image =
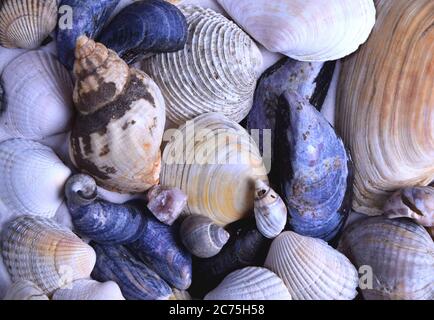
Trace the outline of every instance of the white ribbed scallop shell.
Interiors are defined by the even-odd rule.
[[[55,291],[53,295],[52,300],[125,300],[119,287],[116,283],[112,281],[108,281],[103,283],[93,280],[87,279],[77,280],[73,282],[70,288],[63,288]]]
[[[62,227],[50,219],[31,216],[22,216],[11,222],[3,232],[2,243],[2,253],[4,262],[13,281],[28,280],[36,284],[45,294],[50,295],[56,290],[71,284],[73,280],[89,278],[96,261],[95,251],[68,229]]]
[[[0,9],[0,45],[9,48],[17,48],[34,49],[38,47],[56,27],[57,19],[57,0],[4,0]]]
[[[357,294],[356,288],[358,285],[358,274],[356,269],[344,255],[331,247],[324,240],[302,236],[293,232],[287,231],[278,236],[273,242],[271,246],[265,262],[265,267],[275,272],[285,283],[291,295],[294,300],[350,300],[355,298]]]
[[[19,280],[13,284],[8,290],[3,300],[49,300],[49,298],[45,295],[43,291],[30,281],[26,280]]]
[[[68,72],[57,60],[52,54],[40,50],[28,52],[19,56],[9,63],[3,72],[1,79],[5,93],[4,111],[0,116],[0,123],[11,136],[38,140],[50,136],[68,131],[73,113],[73,104],[72,100],[73,84]]]
[[[219,286],[210,292],[205,296],[205,300],[291,300],[291,296],[283,281],[274,273],[267,269],[258,267],[249,267],[235,271],[230,274],[221,282]]]
[[[0,202],[5,206],[6,210],[1,210],[1,221],[5,221],[9,217],[27,214],[48,217],[53,217],[63,201],[63,188],[65,183],[71,172],[69,168],[65,166],[53,151],[49,148],[39,143],[28,140],[20,139],[12,139],[0,143],[0,176],[2,180],[0,184]]]
[[[218,0],[229,15],[249,34],[270,51],[279,52],[300,61],[321,61],[336,60],[348,55],[357,50],[358,47],[366,41],[374,25],[376,12],[373,0],[266,0]]]
[[[236,25],[223,16],[211,10],[193,6],[182,6],[181,8],[187,19],[189,34],[186,46],[183,50],[173,53],[163,53],[142,61],[142,69],[152,77],[158,84],[165,98],[168,118],[177,124],[181,124],[199,115],[209,112],[219,112],[225,114],[229,119],[239,122],[247,115],[252,106],[254,92],[262,63],[262,56],[254,41]]]

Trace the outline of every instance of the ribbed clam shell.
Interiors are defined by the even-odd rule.
[[[291,296],[283,281],[274,273],[267,269],[256,267],[249,267],[233,272],[227,276],[217,288],[210,292],[205,296],[205,300],[278,300],[291,300]]]
[[[357,294],[356,288],[358,285],[358,274],[356,269],[344,255],[331,247],[323,240],[302,236],[290,231],[287,231],[278,236],[273,242],[265,262],[265,267],[276,273],[285,283],[291,295],[294,300],[351,300],[355,298]]]
[[[84,279],[82,280],[77,280],[72,283],[69,288],[65,288],[55,291],[53,295],[52,300],[125,300],[119,287],[116,283],[112,281],[108,281],[103,283],[93,280]]]
[[[372,286],[370,289],[368,280],[365,287],[361,287],[364,299],[387,300],[434,300],[434,243],[430,236],[424,228],[407,219],[389,219],[381,217],[371,217],[351,224],[344,232],[339,244],[339,250],[346,254],[357,267],[368,266],[372,268]]]
[[[199,214],[210,217],[217,224],[222,226],[240,219],[252,213],[254,198],[254,184],[257,179],[267,180],[265,168],[255,142],[241,126],[218,113],[208,113],[200,116],[179,129],[182,134],[176,134],[171,141],[165,148],[163,154],[163,165],[160,179],[162,186],[180,188],[188,197],[185,212]]]
[[[375,8],[373,0],[275,0],[271,1],[263,0],[252,1],[248,0],[218,0],[229,15],[249,34],[270,51],[279,52],[297,60],[306,61],[321,61],[336,60],[348,55],[357,50],[360,45],[366,41],[375,23]]]
[[[9,48],[17,48],[34,49],[38,47],[56,27],[57,19],[57,0],[4,0],[0,7],[0,45]]]
[[[287,209],[285,204],[279,195],[262,181],[258,179],[255,184],[255,197],[254,210],[257,228],[266,237],[272,239],[278,236],[284,230],[287,220]]]
[[[376,25],[367,43],[355,54],[342,62],[336,112],[336,127],[350,151],[354,160],[355,174],[353,210],[370,215],[382,215],[385,201],[397,190],[408,187],[429,185],[434,179],[434,97],[432,88],[434,87],[434,51],[432,47],[434,32],[432,26],[434,19],[434,2],[430,0],[409,1],[403,0],[384,0],[376,2],[378,14]]]
[[[63,201],[63,187],[71,172],[69,168],[65,166],[51,149],[39,143],[28,140],[20,139],[12,139],[0,143],[0,175],[2,182],[0,185],[0,200],[7,209],[6,212],[2,212],[3,217],[8,216],[25,215],[25,214],[49,217],[53,217]]]
[[[30,281],[26,280],[19,280],[13,284],[8,290],[3,300],[49,300],[49,299],[42,290],[35,285],[35,284]]]
[[[384,214],[389,218],[396,218],[405,217],[413,219],[419,224],[423,226],[430,227],[434,226],[434,187],[428,187],[411,187],[400,190],[393,194],[386,203],[384,207]]]
[[[20,137],[37,140],[68,131],[71,123],[73,112],[73,105],[72,98],[73,84],[68,72],[57,60],[52,54],[40,50],[28,52],[19,56],[9,63],[3,72],[1,79],[5,92],[5,101],[4,112],[0,115],[1,124],[12,137]]]
[[[219,112],[225,114],[229,119],[239,122],[246,116],[251,108],[256,82],[259,76],[258,70],[262,64],[262,55],[251,38],[232,22],[221,15],[209,9],[205,9],[195,6],[180,6],[187,19],[189,33],[187,43],[183,50],[173,53],[160,54],[143,61],[141,68],[155,80],[161,89],[166,102],[167,114],[169,119],[177,124],[181,124],[199,115],[209,112]]]
[[[75,280],[89,277],[95,264],[96,258],[94,250],[69,230],[59,225],[50,219],[31,216],[22,216],[12,221],[3,232],[2,245],[2,255],[13,281],[17,281],[22,279],[32,281],[47,295],[51,295],[55,290],[68,285]]]

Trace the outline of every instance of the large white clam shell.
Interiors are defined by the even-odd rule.
[[[165,148],[163,154],[163,163],[160,180],[162,186],[179,188],[188,196],[187,205],[185,211],[191,214],[199,214],[207,216],[219,225],[224,225],[238,220],[252,213],[254,200],[255,182],[258,178],[268,182],[265,168],[258,149],[253,139],[241,126],[218,113],[208,113],[200,116],[184,125],[172,136],[172,140]]]
[[[262,56],[254,41],[234,23],[212,10],[194,6],[182,6],[181,8],[187,19],[189,33],[187,43],[184,49],[174,53],[163,53],[145,60],[141,63],[141,68],[154,79],[159,86],[165,99],[168,118],[177,124],[181,124],[201,114],[209,112],[219,112],[224,114],[232,120],[239,122],[247,115],[252,106],[254,92],[262,63]]]
[[[37,142],[21,139],[12,139],[0,143],[0,176],[2,180],[0,184],[0,193],[1,223],[11,217],[24,214],[48,217],[53,217],[63,201],[63,187],[67,179],[71,175],[71,170],[65,166],[51,149]]]
[[[70,288],[61,288],[54,292],[52,299],[55,300],[125,300],[119,287],[116,283],[112,281],[108,281],[103,283],[93,280],[87,279],[81,279],[73,282]]]
[[[89,278],[96,261],[95,251],[68,229],[59,225],[50,219],[32,216],[22,216],[14,220],[3,230],[2,239],[2,253],[4,261],[13,281],[28,280],[37,285],[45,294],[50,295],[57,289],[69,286],[75,280]]]
[[[21,137],[36,140],[68,131],[73,113],[73,104],[72,100],[73,84],[68,72],[52,54],[40,50],[28,52],[19,56],[9,63],[3,72],[1,79],[5,93],[5,102],[4,111],[1,115],[1,124],[11,137]]]
[[[249,267],[235,271],[230,274],[221,282],[219,286],[210,292],[205,296],[205,300],[291,300],[291,296],[283,281],[274,273],[267,269],[258,267]]]
[[[49,300],[49,299],[42,290],[35,285],[35,284],[30,281],[26,280],[19,280],[14,283],[8,290],[3,300]]]
[[[355,298],[357,294],[356,288],[358,285],[358,274],[356,269],[346,257],[342,254],[328,245],[324,240],[302,236],[290,231],[287,231],[278,236],[273,242],[265,262],[265,266],[276,273],[285,283],[291,295],[294,300],[350,300]]]
[[[300,61],[321,61],[336,60],[348,55],[357,50],[360,45],[366,41],[375,23],[375,8],[373,0],[268,0],[217,0],[232,18],[247,32],[270,51],[279,52]]]

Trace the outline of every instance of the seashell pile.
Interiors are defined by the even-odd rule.
[[[434,300],[434,102],[432,93],[434,74],[434,2],[430,0],[79,0],[0,0],[0,300]]]

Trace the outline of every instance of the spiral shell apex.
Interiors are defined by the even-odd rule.
[[[76,55],[77,59],[74,66],[74,70],[77,80],[74,92],[74,102],[79,112],[72,130],[70,142],[70,152],[73,162],[80,170],[93,176],[99,185],[107,189],[124,193],[143,192],[158,183],[161,157],[159,148],[162,140],[165,121],[165,107],[164,100],[158,87],[146,74],[138,70],[129,68],[127,64],[112,51],[82,35],[77,42]]]
[[[94,250],[80,239],[68,229],[62,227],[50,219],[40,217],[24,216],[12,221],[3,232],[2,245],[2,251],[3,259],[11,276],[13,281],[28,280],[36,284],[45,294],[50,295],[59,288],[69,285],[72,281],[89,277],[95,264],[96,258]]]
[[[40,45],[56,27],[57,19],[57,0],[4,0],[0,6],[0,45],[9,48],[15,48],[34,49],[40,46]]]

